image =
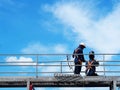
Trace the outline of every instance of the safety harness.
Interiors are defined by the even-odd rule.
[[[92,62],[88,61],[88,64],[86,70],[86,75],[88,73],[91,68],[92,70],[92,65],[94,61],[95,60],[91,61]]]

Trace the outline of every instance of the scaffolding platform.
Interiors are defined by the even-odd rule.
[[[113,87],[116,88],[118,86],[119,88],[120,84],[120,76],[105,76],[107,77],[103,76],[86,76],[82,77],[78,75],[74,75],[64,76],[65,75],[61,76],[47,77],[37,77],[39,78],[33,77],[0,77],[0,87],[27,87],[28,83],[32,82],[35,87],[111,87],[109,88]],[[114,88],[113,90],[115,90]]]

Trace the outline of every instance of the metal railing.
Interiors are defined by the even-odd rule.
[[[74,70],[74,59],[72,58],[72,54],[0,54],[0,77],[5,76],[31,76],[35,77],[44,76],[52,76],[56,73],[69,74],[73,74]],[[95,54],[95,57],[97,61],[99,61],[100,64],[99,65],[97,68],[96,73],[103,76],[120,76],[120,54]],[[81,75],[85,76],[85,62],[84,64],[83,62],[82,67]],[[88,54],[84,54],[84,55],[87,61],[89,59],[88,56]]]

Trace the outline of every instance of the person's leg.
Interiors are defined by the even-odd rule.
[[[78,74],[80,74],[81,70],[81,66],[78,66]],[[80,64],[79,63],[79,65],[80,65]]]
[[[96,74],[94,69],[91,69],[90,72],[90,76],[99,76]]]
[[[98,74],[94,72],[93,76],[98,76]]]
[[[87,76],[93,76],[93,72],[90,68],[87,74]]]
[[[74,74],[80,74],[80,70],[78,69],[80,69],[78,65],[80,64],[75,64]]]

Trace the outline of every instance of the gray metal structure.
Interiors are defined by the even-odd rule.
[[[101,67],[97,70],[97,74],[98,72],[99,76],[85,76],[84,71],[85,70],[82,70],[81,75],[77,75],[73,74],[74,67],[73,58],[70,56],[73,54],[0,54],[0,87],[27,87],[27,90],[29,90],[29,86],[31,81],[35,87],[109,87],[110,89],[111,90],[116,90],[117,87],[120,87],[120,58],[118,57],[120,54],[96,54],[96,57],[97,59],[100,63],[99,67]],[[110,60],[110,57],[114,57],[117,56],[117,58]],[[88,57],[88,54],[85,54],[86,57]],[[83,67],[85,67],[85,64],[83,64]],[[69,55],[69,60],[68,58]]]

